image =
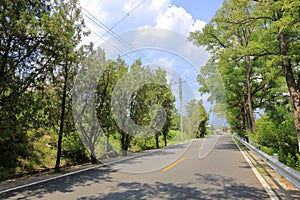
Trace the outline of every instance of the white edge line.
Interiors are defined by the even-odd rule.
[[[236,145],[239,149],[241,153],[245,159],[260,182],[261,184],[264,188],[268,194],[271,199],[274,200],[279,200],[279,199],[272,189],[271,188],[267,183],[260,173],[257,170],[249,159],[241,149],[237,143],[236,143],[234,139],[233,139]]]
[[[86,171],[91,170],[95,168],[101,167],[105,165],[106,164],[99,164],[101,165],[96,165],[92,167],[91,167],[76,171],[67,173],[65,174],[53,177],[38,181],[34,182],[19,186],[11,188],[1,191],[0,190],[0,194],[1,194],[16,190],[31,186],[46,182],[57,179],[65,177],[71,175],[79,173]]]
[[[100,164],[90,167],[76,171],[67,173],[62,175],[60,175],[42,180],[26,184],[18,186],[4,190],[0,191],[0,195],[5,193],[20,189],[43,183],[57,179],[58,179],[72,175],[83,172],[108,165],[112,165],[113,164],[131,159],[132,159],[145,155],[152,153],[156,151],[160,151],[164,149],[164,148],[160,149],[157,149],[153,151],[146,152],[142,152],[138,154],[123,158],[113,161],[106,163]],[[185,141],[185,142],[178,144],[173,145],[165,147],[166,149],[169,147],[185,144],[190,142],[191,143],[194,141]],[[191,144],[187,147],[188,148]]]
[[[76,171],[67,173],[62,175],[60,175],[53,177],[38,181],[37,181],[30,183],[22,185],[15,187],[0,191],[0,194],[6,193],[12,191],[24,188],[35,185],[46,182],[65,177],[76,174],[91,170],[97,168],[102,167],[108,165],[114,164],[115,163],[124,161],[130,159],[135,158],[142,155],[143,154],[139,154],[139,155],[132,156],[117,160],[106,163],[100,164],[90,167]]]

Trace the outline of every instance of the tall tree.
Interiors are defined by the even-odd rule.
[[[61,109],[60,124],[58,136],[57,155],[55,170],[57,172],[59,172],[61,155],[62,144],[62,140],[64,129],[65,122],[66,100],[67,96],[70,92],[71,88],[67,86],[70,86],[69,82],[72,81],[71,75],[75,76],[76,69],[74,65],[80,62],[76,59],[77,57],[77,48],[81,40],[81,38],[84,33],[84,25],[81,14],[79,6],[77,0],[70,0],[65,2],[60,1],[54,2],[56,3],[53,7],[52,15],[56,21],[56,26],[50,28],[53,37],[60,35],[58,39],[54,40],[54,45],[59,50],[53,55],[53,52],[49,52],[49,56],[55,56],[56,58],[56,62],[54,66],[53,66],[57,72],[61,68],[63,83],[62,84]]]
[[[40,31],[42,27],[40,23],[46,16],[50,16],[49,7],[45,1],[6,1],[1,1],[0,10],[0,38],[1,36],[0,45],[0,104],[1,152],[5,152],[1,156],[1,168],[9,168],[14,170],[18,162],[18,157],[23,157],[23,151],[26,152],[26,129],[28,126],[26,116],[23,115],[28,107],[22,103],[26,98],[22,98],[30,86],[33,86],[34,81],[41,78],[42,74],[47,70],[48,64],[51,60],[40,54],[49,37],[49,33]],[[25,117],[20,118],[22,115]]]
[[[250,56],[244,54],[243,50],[247,48],[251,39],[251,35],[256,27],[249,23],[245,23],[244,21],[249,15],[251,7],[251,3],[248,1],[228,1],[223,4],[222,8],[218,10],[216,15],[206,27],[204,28],[203,33],[197,32],[191,34],[191,38],[199,44],[202,45],[208,44],[212,50],[220,59],[218,60],[219,67],[228,67],[228,62],[234,63],[231,66],[237,70],[242,70],[242,74],[238,75],[243,77],[242,83],[244,100],[244,111],[249,131],[255,130],[255,121],[253,113],[253,107],[251,93],[251,80],[253,64],[252,64]],[[214,50],[218,49],[218,51]]]
[[[156,148],[159,148],[159,135],[163,134],[165,146],[167,143],[167,135],[171,125],[171,121],[170,123],[172,113],[174,110],[174,105],[175,99],[167,83],[166,74],[164,70],[158,69],[152,70],[146,67],[143,69],[143,73],[145,73],[152,79],[149,83],[142,86],[136,91],[134,103],[132,109],[131,107],[132,112],[131,117],[140,125],[146,127],[149,125],[152,130],[155,137]],[[158,106],[162,107],[157,109],[157,105]],[[161,128],[162,121],[164,123]]]
[[[274,68],[281,66],[283,76],[285,77],[286,83],[290,97],[290,101],[292,108],[293,117],[298,140],[298,146],[300,152],[300,77],[299,62],[300,58],[299,53],[300,39],[299,41],[300,29],[300,1],[284,0],[267,0],[265,1],[258,1],[255,5],[255,20],[260,22],[261,28],[257,34],[259,39],[256,42],[257,48],[253,53],[263,56],[269,60],[268,65]]]
[[[80,136],[89,150],[92,163],[95,164],[102,155],[101,138],[105,135],[107,141],[106,145],[108,145],[108,140],[110,133],[114,133],[117,128],[116,128],[112,114],[111,100],[114,87],[120,78],[127,72],[128,68],[124,61],[120,58],[118,58],[114,61],[106,60],[105,53],[102,49],[99,48],[95,50],[91,50],[89,54],[83,61],[81,65],[80,73],[77,75],[75,85],[73,92],[73,112],[75,121],[80,132]]]
[[[29,123],[23,124],[19,119],[23,119],[18,116],[30,108],[26,106],[21,106],[23,95],[39,89],[40,82],[49,82],[49,72],[53,71],[58,72],[56,66],[60,65],[65,58],[70,56],[66,54],[68,48],[68,54],[72,54],[74,47],[80,40],[82,21],[79,10],[76,7],[76,2],[72,1],[63,3],[60,1],[39,1],[35,0],[25,1],[10,1],[2,0],[0,7],[0,18],[1,22],[0,31],[1,40],[0,43],[1,55],[0,62],[0,113],[1,123],[5,124],[2,128],[1,133],[5,133],[5,142],[0,146],[10,146],[11,143],[26,147],[24,140]],[[10,160],[14,160],[18,157],[22,157],[20,153],[15,152],[17,156]],[[14,123],[9,125],[9,121]],[[25,103],[30,104],[29,100]]]
[[[108,152],[109,148],[109,136],[117,131],[111,110],[112,109],[111,104],[112,95],[114,88],[119,80],[120,80],[122,76],[126,74],[128,70],[128,68],[124,61],[119,57],[114,61],[109,61],[111,60],[106,61],[106,66],[101,76],[97,86],[96,93],[97,94],[96,101],[97,118],[98,118],[100,125],[105,135],[105,152]]]
[[[248,53],[255,51],[256,47],[253,42],[257,40],[257,32],[260,28],[260,23],[249,19],[254,18],[253,13],[253,2],[249,1],[233,1],[225,1],[221,9],[219,9],[216,15],[209,24],[205,26],[203,32],[197,32],[191,33],[190,38],[196,45],[207,45],[207,49],[212,53],[213,57],[211,62],[215,65],[222,75],[226,89],[228,109],[227,115],[232,119],[236,127],[242,132],[246,129],[250,131],[255,131],[255,124],[254,109],[260,106],[255,100],[260,99],[264,96],[266,91],[271,87],[270,83],[271,79],[270,73],[273,73],[273,78],[276,72],[261,66],[265,64],[259,55]],[[237,123],[234,121],[240,121]]]
[[[201,101],[196,101],[198,100],[193,99],[185,105],[186,110],[187,114],[186,118],[186,122],[187,130],[192,137],[201,138],[199,137],[204,137],[206,133],[206,128],[207,122],[209,118],[207,113]]]

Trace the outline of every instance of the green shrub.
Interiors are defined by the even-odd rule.
[[[286,158],[286,165],[292,168],[295,168],[296,166],[296,159],[292,154],[288,153],[288,156]]]
[[[63,149],[62,154],[63,158],[67,160],[68,165],[77,164],[81,164],[89,161],[89,157],[87,153],[86,149],[78,135],[79,134],[73,133],[63,138]]]
[[[295,169],[299,171],[300,171],[300,154],[298,153],[296,154],[297,162],[296,160],[296,165]]]
[[[271,156],[273,156],[273,155],[275,152],[273,148],[264,146],[260,146],[260,150]]]

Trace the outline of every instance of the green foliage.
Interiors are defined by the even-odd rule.
[[[139,59],[130,67],[120,57],[113,61],[106,59],[104,51],[100,49],[93,50],[92,45],[87,48],[79,46],[82,36],[87,34],[77,0],[60,1],[56,0],[51,1],[23,0],[16,1],[2,0],[0,7],[0,33],[1,37],[0,46],[1,53],[0,60],[0,180],[8,178],[17,174],[49,169],[54,167],[67,166],[87,162],[89,158],[89,153],[93,155],[95,149],[88,152],[82,142],[83,138],[88,148],[92,146],[101,150],[118,152],[120,146],[125,150],[153,148],[166,144],[168,140],[176,136],[169,134],[170,127],[175,128],[178,124],[172,122],[175,117],[174,104],[175,100],[167,84],[166,73],[161,70],[152,70],[147,67],[143,67]],[[112,94],[117,84],[125,75],[133,78],[124,82],[125,89],[133,90],[132,96],[120,95],[121,99],[128,97],[132,99],[131,103],[121,111],[131,111],[131,116],[137,124],[145,126],[159,124],[162,119],[154,117],[161,116],[162,109],[154,109],[159,105],[165,108],[166,118],[164,125],[154,137],[139,141],[135,138],[132,142],[130,136],[118,127],[112,113]],[[72,101],[77,95],[71,96],[73,84],[75,77],[84,87],[76,89],[90,89],[89,85],[94,82],[98,82],[97,89],[86,90],[88,95],[95,93],[96,111],[93,116],[85,115],[85,120],[80,124],[82,129],[77,132],[74,121],[72,110]],[[148,79],[157,84],[146,84],[139,89],[133,88],[131,80],[143,81]],[[105,137],[100,133],[94,134],[93,129],[99,124],[105,133]],[[128,123],[128,113],[118,113]],[[76,76],[79,69],[84,73],[85,77]],[[89,81],[88,77],[100,73],[98,77]],[[106,137],[110,142],[109,146],[103,147]],[[85,122],[95,118],[93,126]],[[94,71],[88,70],[90,66],[97,66]],[[85,100],[82,96],[77,100]]]
[[[264,115],[259,119],[257,121],[257,128],[256,133],[252,135],[252,139],[261,146],[261,150],[265,152],[270,155],[273,155],[273,153],[277,153],[280,161],[286,164],[291,167],[295,168],[298,161],[297,154],[298,156],[297,147],[297,140],[294,128],[293,119],[292,115],[291,115],[289,106],[283,107],[279,105],[269,110],[266,115]]]
[[[296,155],[297,149],[297,138],[300,145],[300,119],[299,114],[300,110],[299,97],[300,86],[299,81],[299,48],[300,44],[299,35],[299,1],[286,0],[278,1],[269,0],[263,1],[249,1],[245,0],[239,1],[230,0],[224,1],[223,5],[209,23],[204,27],[203,31],[198,31],[191,33],[189,39],[197,45],[204,45],[212,56],[210,62],[202,68],[197,81],[201,84],[200,93],[210,93],[209,101],[219,104],[223,102],[219,95],[221,86],[213,87],[219,72],[223,80],[226,94],[226,111],[227,119],[233,130],[243,136],[250,135],[256,132],[255,140],[266,147],[269,152],[278,152],[280,159],[285,162],[289,160],[290,164],[297,161]],[[267,115],[256,122],[253,114],[256,109],[260,112],[264,111]],[[291,103],[291,106],[287,106],[287,102]],[[286,110],[293,114],[288,114]]]
[[[207,113],[201,101],[193,100],[192,100],[185,105],[187,115],[185,118],[185,123],[184,130],[186,130],[188,134],[191,138],[197,138],[204,137],[207,133],[206,128],[207,122],[209,118]]]
[[[274,149],[270,147],[263,146],[259,145],[260,146],[260,150],[271,156],[275,155],[274,154]]]
[[[290,167],[295,168],[296,166],[296,160],[294,156],[291,154],[289,152],[286,158],[286,165]]]
[[[173,115],[174,105],[175,100],[168,86],[165,72],[159,69],[152,69],[149,67],[144,67],[139,59],[137,60],[129,67],[120,56],[115,60],[107,60],[102,49],[99,48],[88,53],[90,54],[83,60],[80,73],[77,77],[73,97],[76,103],[74,113],[76,117],[75,120],[79,129],[81,138],[87,146],[92,156],[99,158],[112,151],[118,151],[118,147],[122,149],[121,153],[126,154],[127,150],[132,151],[139,151],[143,149],[153,148],[150,136],[155,136],[156,149],[161,145],[161,136],[163,136],[165,145],[168,138],[169,129]],[[93,112],[94,107],[90,107],[87,103],[85,96],[93,96],[93,92],[96,94],[95,98],[96,112]],[[113,140],[119,142],[119,144],[114,144],[117,148],[112,149],[109,142]],[[96,83],[95,88],[92,86]]]
[[[89,161],[88,157],[89,157],[85,147],[82,143],[82,142],[77,132],[74,132],[73,134],[66,137],[64,137],[63,144],[63,148],[62,153],[63,157],[66,161],[67,165],[71,165],[85,163]]]
[[[120,154],[122,150],[138,151],[167,145],[167,141],[176,142],[181,140],[179,129],[180,118],[174,106],[175,100],[167,83],[166,72],[142,66],[141,60],[136,60],[130,67],[120,57],[115,60],[107,60],[103,50],[90,48],[87,52],[83,47],[78,47],[82,36],[86,34],[84,25],[77,0],[57,1],[17,0],[19,1],[2,0],[0,7],[0,51],[0,140],[0,180],[5,179],[15,174],[53,168],[56,159],[60,165],[60,151],[62,155],[61,165],[66,166],[86,162],[90,154],[95,155],[97,150],[114,152]],[[200,93],[210,93],[209,101],[214,104],[213,111],[221,116],[225,116],[225,107],[228,121],[234,130],[242,134],[247,134],[246,129],[255,130],[255,123],[251,121],[253,117],[253,111],[258,107],[266,112],[257,122],[257,130],[249,133],[267,154],[278,153],[280,160],[293,167],[300,169],[300,158],[297,148],[297,141],[294,125],[300,124],[295,108],[299,107],[296,101],[299,96],[299,65],[300,61],[299,50],[300,44],[299,1],[286,0],[278,1],[267,0],[262,3],[244,0],[240,1],[228,0],[220,9],[212,20],[202,31],[192,32],[189,39],[197,45],[205,45],[212,56],[211,60],[202,69],[197,81],[201,84]],[[83,115],[84,120],[79,123],[81,129],[77,133],[72,114],[72,103],[71,90],[78,69],[82,70],[84,77],[76,76],[82,87],[76,89],[87,89],[86,96],[96,92],[96,113]],[[200,102],[192,101],[187,106],[188,115],[185,119],[185,128],[188,137],[196,136],[201,137],[206,134],[205,126],[209,116]],[[291,96],[292,106],[288,106],[289,98],[286,91],[295,92]],[[134,132],[140,136],[152,136],[139,138],[127,134]],[[94,82],[98,83],[97,88],[88,88]],[[95,132],[99,123],[103,132]],[[89,149],[89,154],[82,143],[82,138]],[[77,97],[81,104],[85,97]],[[117,125],[116,115],[122,119]],[[132,120],[136,125],[127,126]],[[163,122],[162,130],[156,129]],[[107,138],[109,144],[103,147]],[[113,99],[114,95],[120,98]]]
[[[79,43],[84,30],[83,22],[75,0],[65,1],[38,1],[34,0],[26,1],[22,0],[18,1],[14,1],[2,0],[0,7],[0,32],[1,38],[0,47],[1,51],[0,60],[0,125],[1,129],[0,142],[0,149],[1,153],[0,158],[1,179],[6,178],[15,173],[36,170],[42,168],[52,168],[56,157],[54,152],[57,146],[55,141],[58,128],[58,119],[60,119],[60,105],[63,71],[62,65],[68,62],[69,66],[75,62],[76,48]],[[66,132],[72,130],[72,120],[67,113],[65,122],[66,126]],[[75,68],[68,73],[69,80],[72,80]]]
[[[297,162],[296,160],[296,170],[300,171],[300,154],[298,153],[297,152],[296,158]]]
[[[208,88],[210,95],[209,100],[212,102],[217,101],[216,108],[223,108],[223,118],[225,115],[225,106],[229,111],[227,115],[231,116],[229,121],[236,132],[242,132],[247,129],[251,130],[255,130],[255,122],[253,112],[256,106],[253,99],[260,98],[264,95],[258,92],[264,89],[267,84],[260,80],[265,80],[263,71],[261,65],[256,57],[249,57],[248,50],[252,51],[251,43],[255,38],[254,33],[258,28],[257,23],[248,20],[252,12],[252,5],[250,1],[242,0],[244,1],[225,1],[222,6],[218,11],[209,24],[206,25],[202,32],[195,32],[190,34],[190,40],[199,45],[205,45],[207,49],[212,55],[212,57],[208,64],[201,69],[201,74],[198,79],[199,83],[203,85],[199,92],[207,92]]]
[[[156,147],[156,142],[154,137],[149,137],[151,138],[132,138],[130,151],[133,152],[137,152],[146,150],[155,149]],[[159,146],[163,146],[164,144],[163,138],[161,135],[159,138]]]

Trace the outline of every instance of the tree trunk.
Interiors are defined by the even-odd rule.
[[[164,141],[164,146],[167,146],[167,136],[169,132],[170,120],[167,116],[167,121],[164,126],[162,130],[163,137]]]
[[[127,154],[127,150],[125,146],[125,133],[123,132],[121,132],[121,142],[122,156],[126,156]]]
[[[286,57],[288,52],[288,48],[287,41],[285,33],[281,32],[279,33],[280,47],[280,52],[283,57],[284,55],[284,58],[282,62],[282,66],[287,84],[288,89],[290,96],[290,100],[292,107],[293,116],[298,142],[298,149],[300,153],[300,80],[298,80],[298,84],[296,84],[296,82],[292,68],[290,59]]]
[[[122,156],[126,156],[127,154],[128,149],[130,140],[129,135],[122,131],[121,134],[122,135],[121,138],[121,144],[122,152]]]
[[[94,150],[95,145],[94,144],[90,144],[90,154],[91,164],[95,164],[99,163],[96,157],[95,156],[95,148]]]
[[[125,148],[127,152],[130,145],[130,135],[126,134],[126,138],[125,143],[126,145]]]
[[[246,114],[247,128],[252,132],[256,130],[254,114],[253,113],[252,99],[251,92],[251,64],[250,57],[248,56],[245,57],[246,69],[246,76],[245,91],[244,96],[245,94],[245,104]]]
[[[63,135],[64,123],[65,114],[66,100],[67,87],[68,75],[68,68],[67,63],[64,68],[65,72],[64,79],[63,93],[61,109],[60,127],[59,131],[58,140],[57,154],[56,159],[55,171],[56,173],[60,171],[60,167],[61,153],[62,139]]]
[[[240,128],[242,134],[244,135],[245,127],[245,111],[244,106],[240,104],[239,106],[240,110],[239,116]]]
[[[299,105],[293,109],[293,114],[295,127],[297,136],[298,144],[298,150],[300,153],[300,107],[299,102],[300,96],[299,92],[295,95],[297,95],[297,97],[293,97],[293,101],[295,105]]]
[[[156,146],[157,149],[159,149],[159,143],[158,132],[155,136]]]
[[[106,137],[105,142],[105,152],[107,153],[109,150],[109,146],[108,148],[109,144],[109,134],[108,130],[106,130],[105,137]]]
[[[167,133],[163,133],[164,139],[164,146],[167,146]]]
[[[92,164],[96,164],[99,163],[96,157],[91,153],[90,157],[91,161]]]
[[[205,121],[201,121],[200,124],[200,138],[204,137],[206,133],[206,125],[205,127],[206,122]]]

